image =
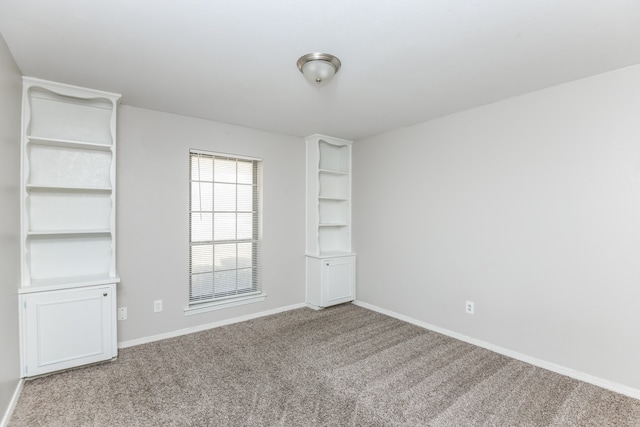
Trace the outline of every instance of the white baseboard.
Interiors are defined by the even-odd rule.
[[[6,427],[8,424],[14,411],[21,393],[23,388],[24,383],[24,379],[20,379],[17,385],[11,400],[0,423],[0,427]]]
[[[449,330],[376,306],[371,304],[356,300],[353,304],[421,327],[492,351],[550,371],[598,386],[633,398],[640,399],[640,390],[601,378],[579,371],[523,354],[474,338]]]
[[[250,314],[201,325],[169,332],[127,341],[118,342],[118,348],[125,348],[139,345],[175,337],[233,324],[262,317],[288,311],[299,308],[306,307],[306,303],[301,303]]]

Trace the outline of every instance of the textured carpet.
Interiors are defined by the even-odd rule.
[[[117,361],[101,364],[27,381],[9,426],[318,426],[640,426],[640,401],[562,376],[353,305],[342,305],[316,312],[305,308],[220,328],[121,350]]]

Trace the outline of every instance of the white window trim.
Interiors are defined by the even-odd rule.
[[[185,307],[184,310],[185,316],[189,316],[222,309],[264,301],[268,295],[262,292],[257,292],[257,293],[232,297],[227,299],[218,301],[189,306]]]
[[[258,157],[253,157],[249,156],[239,155],[228,153],[209,151],[191,148],[189,153],[206,155],[210,156],[225,157],[233,159],[262,162],[264,158]]]

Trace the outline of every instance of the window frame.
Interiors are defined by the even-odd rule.
[[[188,158],[189,186],[189,204],[188,208],[189,222],[189,263],[187,305],[185,309],[185,315],[197,314],[203,312],[261,301],[265,299],[267,295],[263,292],[261,275],[262,259],[260,248],[262,244],[262,200],[263,196],[262,177],[263,159],[254,157],[196,149],[190,149]],[[237,287],[235,293],[216,297],[216,283],[214,279],[216,271],[215,262],[215,247],[220,245],[233,244],[237,245],[251,243],[251,287],[246,291],[238,291]],[[252,235],[250,239],[238,239],[238,215],[248,211],[240,211],[238,205],[239,201],[237,197],[239,186],[248,184],[238,182],[238,162],[252,162],[252,207],[251,211]],[[211,298],[199,300],[193,297],[193,279],[194,275],[206,274],[202,272],[194,273],[193,254],[193,246],[211,246],[212,250],[211,278]],[[221,181],[216,181],[215,174],[215,166],[211,170],[211,180],[194,179],[193,156],[211,159],[215,164],[216,160],[230,160],[236,162],[235,177],[235,182]],[[236,215],[235,223],[236,239],[216,240],[214,233],[216,213],[232,213]],[[235,202],[235,207],[233,211],[225,210],[215,211],[215,184],[234,184],[236,193]],[[199,185],[204,182],[212,184],[211,211],[193,209],[193,196],[192,189],[195,182]],[[192,232],[193,215],[199,213],[206,213],[211,215],[211,240],[194,240]],[[238,256],[236,251],[236,263],[233,269],[225,271],[236,271],[236,285],[238,272],[244,268],[238,266]]]

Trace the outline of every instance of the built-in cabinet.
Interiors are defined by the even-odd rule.
[[[307,224],[306,247],[306,303],[313,307],[323,307],[355,300],[355,255],[351,251],[351,141],[320,135],[313,135],[306,138],[307,175],[306,180],[306,196],[307,200],[306,215]]]
[[[41,291],[22,294],[21,299],[24,305],[21,313],[23,330],[23,376],[33,376],[110,359],[117,355],[115,306],[116,308],[116,284],[100,286],[91,286],[49,291]]]
[[[116,357],[116,283],[120,282],[116,270],[116,233],[115,223],[116,201],[116,109],[120,95],[24,77],[23,93],[21,191],[21,279],[20,294],[22,369],[23,376],[31,376]]]

